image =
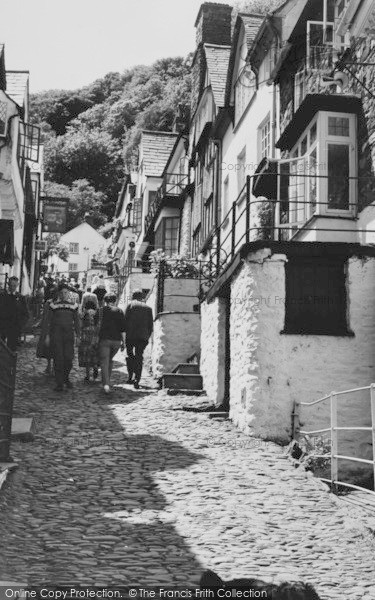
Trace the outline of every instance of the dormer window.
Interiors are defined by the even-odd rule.
[[[5,102],[0,102],[0,136],[6,136],[7,128],[7,103]]]

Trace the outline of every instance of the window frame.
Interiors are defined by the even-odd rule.
[[[357,127],[357,118],[355,114],[329,111],[318,111],[314,118],[312,119],[293,147],[290,152],[291,157],[295,155],[302,159],[307,159],[316,147],[316,165],[315,174],[317,175],[316,190],[316,197],[317,203],[314,211],[307,218],[315,215],[355,217],[357,209],[357,180],[355,179],[358,175],[357,154],[357,141],[356,137]],[[328,148],[329,144],[345,145],[349,147],[349,191],[349,209],[328,208]],[[346,118],[349,120],[349,137],[333,135],[328,133],[328,127],[329,117]],[[308,144],[308,151],[304,154],[300,153],[301,144],[305,137],[310,135],[310,131],[316,122],[316,140],[310,147]],[[310,204],[306,204],[306,209],[309,209]],[[306,179],[310,182],[309,178]]]
[[[265,157],[270,158],[271,152],[271,146],[272,142],[271,133],[271,123],[270,112],[262,121],[258,127],[258,163]],[[268,137],[268,145],[263,147],[263,141]],[[263,130],[268,126],[268,132],[265,136],[263,133]],[[268,149],[268,153],[264,154],[264,149],[267,147]]]
[[[243,168],[237,168],[237,199],[240,200],[243,196],[240,197],[241,191],[242,193],[246,184],[246,157],[247,151],[246,144],[237,156],[237,163],[238,167],[243,164]]]
[[[161,234],[161,250],[169,256],[171,256],[178,253],[179,248],[180,230],[180,216],[176,215],[172,216],[166,216],[162,218],[160,223],[158,227],[155,231],[155,249],[158,249],[156,239],[157,235]],[[177,235],[175,240],[176,244],[175,250],[172,243],[170,245],[170,251],[166,247],[166,242],[167,222],[175,220],[178,222],[177,227],[171,229],[171,231],[177,231]],[[173,242],[173,235],[170,242]]]
[[[75,242],[69,242],[69,254],[79,254],[79,243]],[[76,247],[76,251],[75,248],[73,251],[72,246]]]
[[[74,273],[78,272],[78,263],[68,263],[68,272],[70,273]],[[76,268],[71,268],[74,267]]]

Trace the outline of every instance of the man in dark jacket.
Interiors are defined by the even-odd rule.
[[[18,341],[23,327],[27,321],[29,315],[25,299],[17,290],[19,282],[18,278],[14,276],[9,278],[8,285],[8,290],[4,290],[0,295],[0,335],[2,339],[13,352],[16,351]]]
[[[79,327],[78,304],[71,301],[69,297],[69,287],[63,283],[58,286],[58,296],[57,300],[50,303],[48,312],[46,316],[46,328],[47,334],[45,340],[45,344],[51,348],[51,354],[54,360],[54,365],[56,384],[55,391],[62,391],[64,383],[67,388],[71,388],[72,384],[69,380],[69,376],[72,366],[74,355],[74,332],[79,340]]]
[[[143,354],[153,330],[153,317],[151,308],[144,303],[142,291],[138,290],[132,294],[132,300],[128,305],[125,312],[125,328],[126,340],[127,362],[129,376],[128,383],[132,383],[134,373],[134,388],[139,389],[139,382],[141,378],[143,362]]]

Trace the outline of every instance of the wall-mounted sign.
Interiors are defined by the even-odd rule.
[[[65,233],[67,224],[67,210],[69,202],[69,199],[61,198],[49,198],[47,197],[43,199],[43,231],[53,233]]]
[[[34,247],[35,251],[44,252],[46,252],[47,246],[47,242],[44,240],[36,240],[35,243]]]

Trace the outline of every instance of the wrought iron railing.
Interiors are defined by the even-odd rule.
[[[323,71],[332,69],[336,60],[337,60],[338,54],[337,50],[331,45],[328,44],[324,45],[311,45],[309,48],[309,52],[306,65],[307,69],[311,69]]]
[[[145,218],[145,231],[147,235],[161,209],[166,198],[177,197],[182,193],[188,183],[188,175],[177,173],[167,173],[164,177],[161,185],[157,191],[156,195],[149,207],[148,212]]]
[[[297,440],[302,436],[314,436],[323,434],[328,435],[330,440],[331,450],[330,454],[311,454],[310,457],[316,459],[329,459],[331,472],[330,479],[321,477],[322,480],[330,484],[334,490],[339,486],[343,486],[351,489],[369,492],[375,495],[375,383],[371,385],[338,392],[332,392],[326,396],[310,402],[301,402],[296,405],[295,416],[297,421],[294,434]],[[371,409],[369,415],[370,425],[364,426],[338,426],[340,404],[340,399],[351,394],[357,394],[363,391],[369,392]],[[372,443],[372,459],[361,458],[357,456],[340,454],[339,449],[339,432],[352,432],[354,437],[359,432],[366,432],[371,433]],[[370,465],[372,468],[372,474],[374,479],[372,484],[373,490],[354,484],[344,481],[339,478],[339,465],[340,461],[348,461],[364,465]],[[307,410],[328,401],[330,404],[330,422],[329,426],[323,428],[312,430],[305,430],[300,428],[299,421],[306,419]],[[302,416],[302,406],[305,414]]]
[[[375,242],[375,229],[359,228],[356,221],[358,203],[357,198],[358,187],[375,193],[375,180],[373,176],[360,178],[356,177],[334,176],[320,174],[316,167],[311,165],[308,173],[302,170],[303,165],[308,171],[306,160],[296,159],[275,161],[275,171],[247,176],[246,182],[230,209],[213,232],[208,247],[204,248],[206,268],[207,264],[211,265],[211,282],[217,279],[229,265],[243,245],[253,241],[265,240],[285,242],[306,240],[309,232],[325,232],[324,241],[337,241],[337,234],[355,234],[359,237],[370,234]],[[315,224],[318,216],[334,218],[338,216],[346,218],[346,222],[340,221]],[[262,191],[261,197],[258,190]]]

